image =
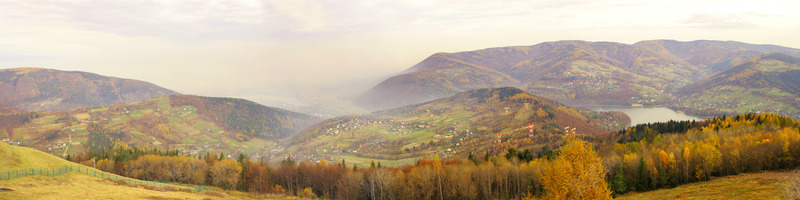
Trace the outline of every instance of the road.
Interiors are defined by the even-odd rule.
[[[69,142],[67,143],[67,147],[66,147],[62,156],[62,157],[66,157],[67,153],[68,150],[72,143],[71,135],[68,133],[67,133],[69,137]]]

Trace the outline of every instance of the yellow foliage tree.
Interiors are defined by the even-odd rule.
[[[544,188],[546,191],[545,199],[611,199],[611,193],[604,178],[607,171],[596,152],[589,143],[574,137],[569,137],[565,145],[561,147],[559,157],[548,165],[543,181]]]

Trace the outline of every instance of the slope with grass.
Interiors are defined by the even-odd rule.
[[[670,199],[718,199],[722,200],[743,199],[785,199],[783,191],[787,180],[794,172],[771,172],[752,173],[728,176],[715,178],[709,181],[693,183],[679,186],[674,188],[638,193],[628,194],[617,197],[617,199],[661,199],[665,200]]]
[[[192,189],[175,186],[159,187],[131,186],[123,183],[124,181],[118,182],[107,180],[74,171],[56,176],[31,175],[12,179],[0,180],[0,187],[11,191],[0,191],[0,199],[83,199],[87,198],[98,199],[251,199],[245,193],[227,193],[207,191],[194,193]],[[75,164],[49,154],[29,148],[9,145],[4,143],[0,143],[0,172],[22,169],[49,169],[62,167]],[[99,172],[100,171],[89,167],[82,166],[81,168]],[[124,178],[126,180],[139,181],[139,180]]]
[[[72,163],[47,153],[24,147],[14,146],[4,143],[0,143],[0,173],[17,169],[36,168],[56,168],[66,166]]]

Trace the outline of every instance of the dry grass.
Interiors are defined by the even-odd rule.
[[[785,176],[786,183],[783,191],[785,195],[788,199],[795,200],[800,200],[800,169],[792,171],[786,178]]]
[[[190,188],[169,186],[161,187],[156,187],[144,185],[131,186],[126,182],[127,178],[115,181],[100,178],[82,174],[78,172],[71,172],[56,176],[45,176],[35,175],[7,180],[0,180],[0,187],[11,191],[0,191],[0,200],[9,199],[246,199],[250,198],[246,193],[236,194],[217,192],[195,193]],[[75,164],[43,152],[28,148],[8,145],[0,142],[0,171],[8,171],[17,169],[40,168],[50,169]]]
[[[694,183],[680,186],[670,189],[662,189],[654,191],[623,195],[617,199],[711,199],[787,199],[784,195],[783,190],[786,184],[786,178],[793,174],[790,172],[764,172],[758,173],[743,174],[712,179],[711,181]]]
[[[16,169],[39,168],[43,168],[48,169],[62,167],[69,165],[71,163],[67,161],[47,153],[32,149],[23,147],[9,145],[5,143],[0,143],[0,172],[10,171]]]
[[[220,196],[201,193],[187,192],[166,188],[151,188],[126,186],[126,184],[117,184],[111,181],[84,175],[76,172],[72,172],[59,176],[31,176],[20,178],[0,181],[0,188],[8,188],[14,191],[0,193],[0,199],[110,199],[241,199],[243,198],[227,195]]]

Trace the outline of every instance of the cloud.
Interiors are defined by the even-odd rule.
[[[693,14],[688,18],[680,22],[691,26],[697,28],[727,29],[752,29],[760,27],[755,23],[748,19],[749,17],[755,15],[739,14],[707,14],[703,13],[701,14]]]
[[[797,1],[773,1],[662,0],[642,1],[631,0],[577,1],[551,0],[524,1],[510,0],[487,1],[483,0],[348,0],[342,1],[320,0],[202,0],[170,1],[154,0],[132,1],[83,0],[73,1],[30,0],[0,1],[0,67],[44,67],[60,69],[90,71],[107,75],[145,80],[186,93],[241,97],[283,91],[290,93],[299,87],[322,88],[384,77],[404,70],[436,52],[455,52],[502,46],[527,45],[556,40],[581,40],[627,42],[662,38],[682,40],[719,39],[800,47],[800,42],[794,35],[800,27],[797,9],[800,5]],[[350,88],[355,91],[372,85],[362,84]]]

